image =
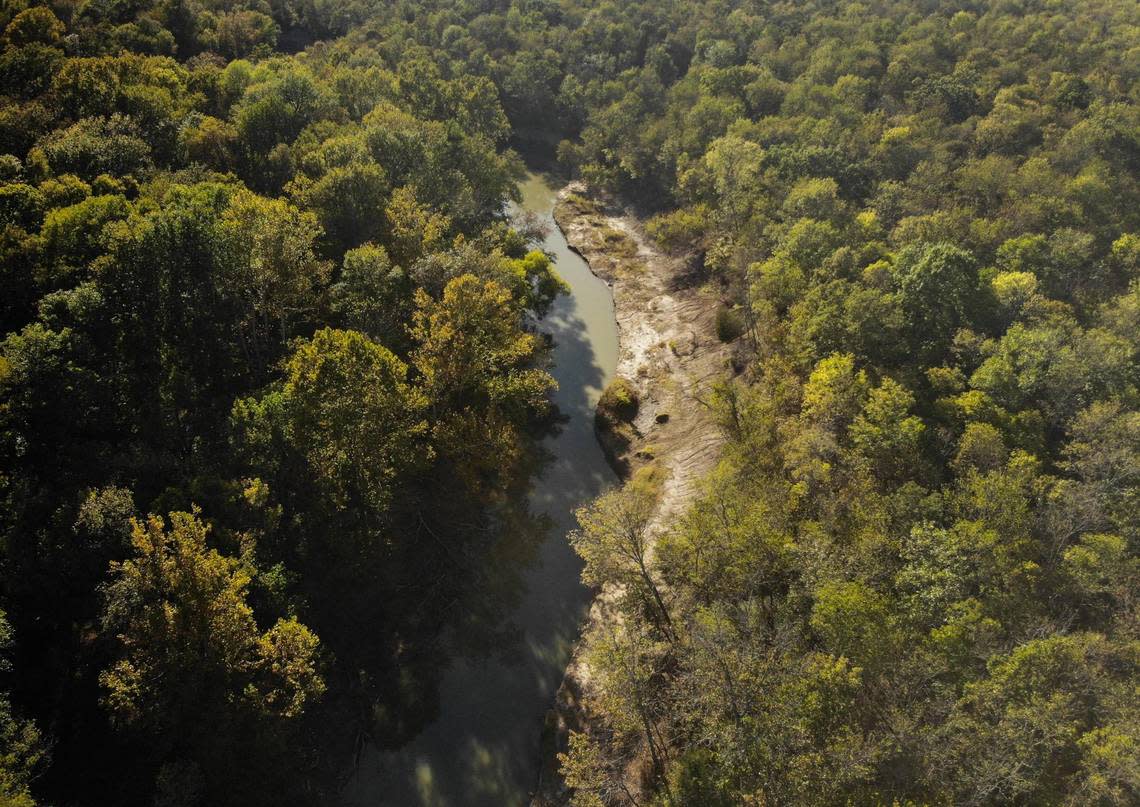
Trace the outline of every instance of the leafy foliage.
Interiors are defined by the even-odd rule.
[[[1138,19],[1133,9],[1112,1],[1077,8],[898,2],[684,5],[686,17],[661,44],[686,43],[686,58],[663,70],[660,54],[625,69],[560,156],[587,180],[657,211],[649,230],[666,248],[690,254],[728,310],[739,310],[749,338],[737,344],[738,372],[711,396],[727,439],[723,460],[687,513],[636,544],[658,597],[617,597],[615,623],[585,637],[591,677],[586,706],[602,715],[572,740],[563,769],[581,804],[1126,804],[1140,795],[1135,766],[1135,704],[1136,603],[1119,588],[1135,577],[1137,343],[1131,245],[1138,196],[1135,127],[1137,96],[1123,53],[1135,51]],[[626,566],[599,563],[599,539],[576,541],[590,584],[637,592]],[[609,494],[580,516],[583,536],[599,536],[598,519],[620,495]],[[1102,43],[1094,13],[1115,21]]]
[[[14,802],[180,804],[324,803],[331,796],[357,737],[398,744],[432,718],[443,636],[481,575],[503,523],[531,534],[522,496],[548,409],[547,344],[531,327],[564,288],[548,258],[506,222],[522,163],[504,144],[510,129],[495,84],[486,76],[440,68],[432,52],[343,36],[374,15],[398,39],[399,18],[362,3],[144,3],[13,6],[0,11],[0,248],[3,252],[0,359],[0,601],[14,625],[16,666],[5,678],[0,713],[0,792]]]
[[[129,3],[9,3],[0,14],[0,601],[16,637],[0,700],[0,799],[28,803],[311,803],[329,797],[353,731],[396,745],[432,717],[440,635],[474,595],[493,526],[512,519],[534,461],[534,427],[549,416],[545,345],[532,328],[562,288],[553,267],[503,220],[522,167],[509,142],[653,213],[650,233],[717,287],[722,335],[747,369],[712,396],[728,442],[723,462],[690,510],[651,543],[639,532],[645,492],[630,488],[587,509],[578,539],[592,581],[623,583],[622,625],[586,637],[599,688],[599,731],[573,740],[565,771],[581,803],[920,803],[1127,804],[1137,800],[1135,687],[1140,219],[1137,16],[1135,3],[728,2],[633,0],[480,3],[133,1]]]

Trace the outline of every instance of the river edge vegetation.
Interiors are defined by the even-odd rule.
[[[504,142],[511,129],[489,78],[438,68],[427,49],[385,56],[383,45],[342,44],[288,56],[275,48],[348,31],[361,9],[229,4],[65,2],[5,5],[0,63],[0,214],[3,272],[0,408],[3,690],[0,707],[0,804],[298,804],[334,802],[361,743],[398,747],[434,715],[446,639],[487,654],[518,585],[496,570],[495,554],[528,552],[543,526],[521,506],[532,470],[543,461],[535,440],[551,425],[547,344],[531,327],[563,287],[549,261],[503,214],[523,167]]]
[[[582,520],[591,581],[629,581],[619,628],[585,639],[598,677],[595,730],[576,737],[564,767],[580,804],[1131,804],[1140,796],[1137,625],[1138,339],[1140,332],[1140,9],[1125,0],[670,2],[535,0],[451,2],[57,0],[8,3],[0,14],[0,250],[3,254],[0,344],[0,641],[0,799],[15,805],[328,803],[355,741],[397,745],[430,718],[441,634],[451,625],[478,651],[499,600],[483,564],[504,521],[520,536],[541,528],[513,503],[537,462],[534,438],[548,418],[544,344],[528,328],[560,288],[548,261],[501,214],[522,169],[510,148],[553,142],[565,170],[654,214],[649,229],[664,247],[685,253],[727,301],[724,332],[747,357],[748,371],[720,387],[717,404],[729,445],[704,497],[658,541],[649,572],[631,574],[606,522],[645,510],[637,486],[607,497]]]
[[[572,736],[561,763],[576,805],[1127,805],[1140,800],[1140,624],[1137,619],[1140,458],[1140,236],[1139,10],[1128,3],[743,3],[701,37],[685,74],[659,93],[648,69],[559,151],[593,183],[630,200],[669,200],[647,227],[662,245],[687,254],[723,294],[721,339],[734,342],[745,371],[719,385],[711,401],[727,439],[723,460],[683,519],[654,530],[655,486],[638,477],[581,511],[574,543],[586,563],[585,580],[619,593],[616,612],[585,636],[588,730]]]

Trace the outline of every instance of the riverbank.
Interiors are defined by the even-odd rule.
[[[344,794],[347,805],[410,807],[525,807],[538,777],[542,720],[555,695],[592,596],[580,581],[581,562],[565,538],[575,524],[574,510],[610,487],[615,480],[593,433],[594,407],[616,368],[618,348],[610,290],[569,247],[551,216],[558,192],[541,175],[532,174],[519,186],[523,196],[511,214],[530,217],[544,232],[543,249],[555,258],[559,273],[571,291],[560,296],[537,327],[553,339],[552,371],[559,385],[552,398],[565,420],[541,445],[548,457],[532,482],[525,508],[540,528],[522,531],[505,526],[486,567],[471,569],[482,580],[468,628],[483,621],[494,640],[447,636],[439,651],[448,658],[439,684],[437,716],[411,741],[397,749],[366,748]]]
[[[655,534],[684,511],[697,492],[700,480],[711,470],[720,453],[722,438],[706,402],[712,384],[725,374],[731,350],[717,338],[715,322],[719,301],[715,291],[697,282],[682,259],[663,254],[652,245],[635,216],[606,201],[587,197],[583,185],[575,182],[560,192],[553,216],[570,246],[584,258],[592,271],[611,287],[618,330],[619,354],[615,378],[624,379],[637,403],[636,412],[627,423],[599,417],[597,432],[611,466],[623,481],[651,463],[663,482],[651,533]],[[569,796],[558,772],[557,753],[565,750],[570,731],[589,731],[590,672],[577,646],[546,722],[541,778],[533,803],[537,807],[566,804]],[[601,591],[593,601],[585,631],[612,618],[608,608],[614,593]]]

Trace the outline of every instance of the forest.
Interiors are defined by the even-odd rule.
[[[535,324],[565,288],[530,222],[506,213],[527,164],[540,164],[636,209],[659,248],[684,257],[718,302],[718,330],[734,356],[709,402],[726,441],[722,459],[685,515],[649,541],[644,515],[661,489],[637,477],[582,510],[575,541],[588,584],[621,590],[619,621],[582,637],[597,686],[589,729],[572,735],[561,765],[575,805],[1131,805],[1140,798],[1140,5],[1127,0],[401,0],[9,0],[0,14],[0,806],[336,804],[347,764],[364,743],[398,748],[435,716],[444,632],[487,648],[513,586],[491,580],[496,533],[542,529],[522,502],[559,415],[550,404],[550,347]]]

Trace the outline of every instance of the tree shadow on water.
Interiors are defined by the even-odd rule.
[[[561,296],[537,327],[552,339],[553,372],[560,385],[551,398],[557,409],[536,449],[524,484],[488,511],[491,517],[480,525],[481,539],[463,544],[474,548],[455,563],[448,557],[439,571],[443,577],[462,567],[463,573],[446,588],[445,613],[425,621],[437,630],[434,641],[425,641],[417,658],[424,662],[414,677],[420,681],[418,719],[405,725],[400,740],[365,750],[342,796],[351,805],[509,805],[526,803],[537,776],[543,717],[555,694],[588,603],[589,593],[579,582],[581,565],[565,537],[574,525],[574,511],[614,481],[594,435],[594,406],[616,354],[616,341],[609,292],[551,226],[544,245],[558,260],[558,269],[575,293]],[[598,337],[610,340],[599,357]]]

